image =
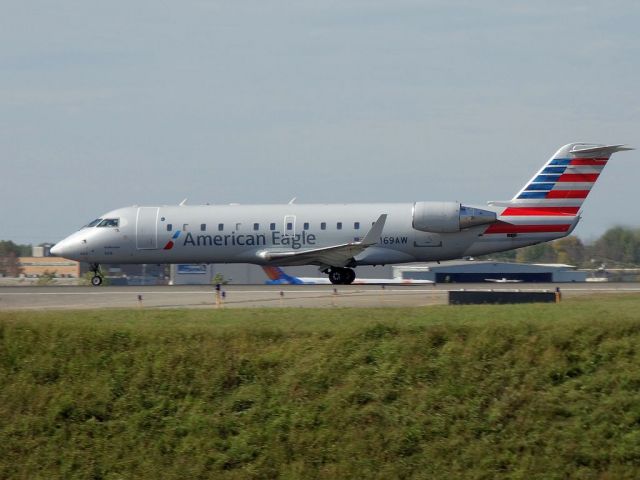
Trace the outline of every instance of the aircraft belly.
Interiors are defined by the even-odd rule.
[[[475,242],[465,251],[464,255],[469,256],[474,256],[515,249],[540,243],[563,237],[560,233],[551,235],[546,233],[531,233],[521,237],[493,236],[494,238],[489,236],[481,237]]]
[[[381,265],[393,263],[404,263],[417,261],[416,257],[406,252],[390,248],[375,246],[371,246],[363,252],[355,257],[356,265]]]
[[[462,232],[441,234],[416,231],[413,238],[412,249],[413,255],[420,261],[433,261],[454,259],[462,257],[468,249],[474,242],[477,237],[478,228],[473,228],[461,231]]]

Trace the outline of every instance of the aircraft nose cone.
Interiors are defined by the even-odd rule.
[[[63,242],[60,242],[56,244],[50,249],[50,254],[53,256],[62,256],[62,252],[61,243]]]
[[[67,258],[72,258],[77,256],[78,252],[76,246],[76,242],[71,239],[67,238],[59,242],[52,247],[50,251],[50,255]]]

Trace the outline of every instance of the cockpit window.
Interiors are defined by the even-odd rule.
[[[96,226],[101,227],[118,227],[119,225],[119,219],[104,219]]]
[[[96,226],[96,225],[102,221],[102,220],[103,219],[99,218],[94,220],[93,221],[86,225],[85,226],[84,228],[88,228]]]

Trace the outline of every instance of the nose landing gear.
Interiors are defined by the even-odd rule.
[[[328,275],[330,280],[332,284],[339,284],[346,285],[350,284],[356,279],[356,275],[353,269],[347,268],[338,267],[334,267],[329,270]]]
[[[92,285],[97,287],[101,285],[103,281],[103,277],[100,270],[99,264],[95,263],[94,263],[90,265],[90,268],[94,275],[91,280]]]

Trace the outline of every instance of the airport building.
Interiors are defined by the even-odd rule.
[[[210,285],[214,283],[214,265],[210,264],[170,264],[170,276],[169,285]]]
[[[78,278],[81,273],[81,268],[79,262],[58,257],[54,257],[50,256],[51,244],[44,244],[32,247],[32,255],[29,257],[18,257],[18,262],[22,277],[34,278],[46,275],[52,275],[59,278]]]
[[[573,266],[561,264],[528,264],[485,261],[466,261],[462,260],[436,263],[418,263],[393,266],[393,274],[395,278],[429,280],[439,283],[459,283],[470,282],[474,283],[491,282],[541,282],[548,283],[571,282],[585,282],[587,278],[587,272],[579,271]]]
[[[33,257],[19,257],[18,260],[21,271],[21,275],[30,278],[35,277],[39,277],[50,274],[56,277],[78,278],[80,275],[80,263],[75,261],[57,257]]]

